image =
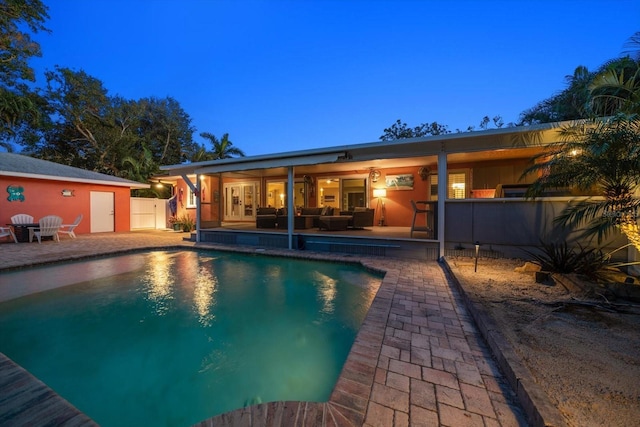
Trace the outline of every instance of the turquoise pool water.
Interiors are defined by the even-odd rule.
[[[21,365],[103,426],[150,425],[187,426],[212,416],[254,403],[284,400],[327,401],[359,328],[381,281],[380,277],[354,265],[205,251],[156,251],[0,274],[0,287],[47,284],[62,279],[74,284],[0,303],[0,351]]]

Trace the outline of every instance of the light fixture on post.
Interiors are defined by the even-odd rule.
[[[384,199],[386,196],[386,188],[377,188],[373,190],[373,196],[378,198],[378,202],[376,210],[380,210],[380,219],[378,225],[380,226],[384,226],[385,220],[385,204]]]

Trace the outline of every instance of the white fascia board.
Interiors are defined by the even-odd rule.
[[[230,163],[218,165],[211,165],[193,170],[197,174],[206,174],[238,171],[260,169],[266,169],[282,167],[310,165],[318,164],[335,163],[339,161],[341,156],[345,156],[345,150],[326,154],[320,154],[297,157],[289,157],[247,161],[244,162]]]
[[[30,173],[12,172],[0,171],[0,176],[17,177],[46,180],[52,181],[71,182],[84,183],[102,185],[142,189],[149,188],[152,186],[148,184],[130,182],[132,183],[101,180],[95,180],[79,178],[60,177],[49,175],[32,174]]]

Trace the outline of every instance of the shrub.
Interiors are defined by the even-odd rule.
[[[184,232],[188,232],[193,230],[195,226],[195,221],[187,214],[184,215],[178,218],[177,222],[180,223]]]
[[[620,268],[631,265],[637,265],[637,262],[624,263],[616,262],[612,262],[612,254],[631,245],[629,243],[608,253],[603,252],[601,249],[589,248],[585,248],[578,244],[578,251],[574,248],[569,248],[566,242],[556,243],[546,243],[541,241],[541,252],[535,252],[525,251],[533,258],[533,262],[539,264],[542,270],[547,271],[566,274],[571,273],[581,274],[593,280],[606,280],[610,278],[612,272],[621,272]]]
[[[566,241],[559,243],[548,243],[541,241],[541,253],[537,252],[525,251],[533,258],[535,263],[538,263],[543,271],[547,271],[567,274],[595,268],[598,264],[597,260],[603,259],[604,255],[599,251],[600,256],[594,249],[586,249],[579,245],[579,251],[569,247]]]

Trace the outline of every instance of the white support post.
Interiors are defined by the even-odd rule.
[[[293,250],[293,235],[295,210],[294,205],[294,167],[290,166],[288,169],[288,176],[287,199],[287,216],[288,222],[287,226],[288,232],[288,248]]]
[[[191,190],[196,196],[196,216],[195,220],[196,234],[196,242],[200,242],[200,229],[199,225],[200,221],[200,195],[199,190],[200,188],[199,175],[196,175],[196,182],[195,184],[190,180],[186,174],[181,174],[181,176],[185,182]]]
[[[445,253],[445,203],[447,196],[447,155],[444,149],[438,155],[438,202],[437,206],[438,218],[438,234],[437,238],[439,242],[439,259],[444,257]]]
[[[200,177],[200,175],[196,175],[196,192],[194,193],[196,196],[196,213],[195,224],[196,242],[200,242],[200,230],[201,208],[201,196],[200,191],[201,193],[202,187]]]

